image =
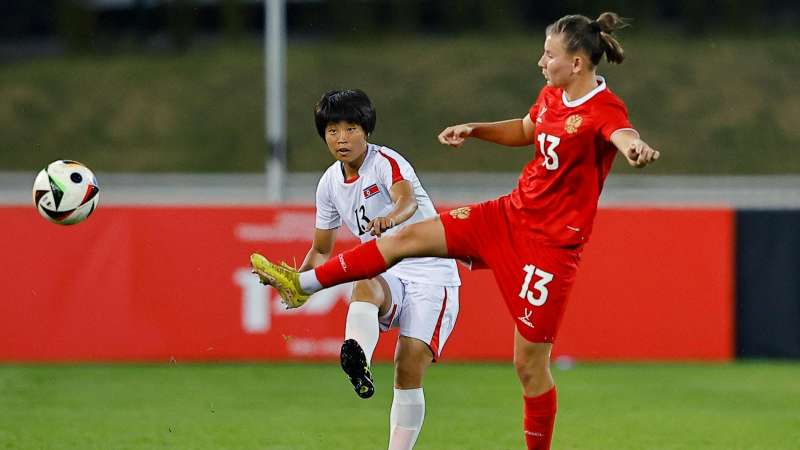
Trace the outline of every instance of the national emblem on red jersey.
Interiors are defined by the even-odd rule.
[[[472,209],[469,207],[461,207],[450,211],[450,215],[454,218],[463,220],[468,218]]]
[[[566,119],[564,128],[567,133],[572,134],[576,133],[583,121],[583,118],[579,115],[571,115]]]

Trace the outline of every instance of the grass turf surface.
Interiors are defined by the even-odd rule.
[[[161,365],[0,365],[0,448],[5,449],[351,449],[385,449],[391,396],[391,366],[376,365],[377,394],[372,400],[358,400],[336,365],[318,364],[208,365],[194,364]],[[559,389],[559,411],[553,449],[800,449],[800,363],[746,363],[722,365],[690,364],[580,364],[569,370],[554,370]],[[521,429],[521,397],[511,365],[443,363],[428,371],[425,389],[427,406],[426,421],[416,449],[523,449]]]

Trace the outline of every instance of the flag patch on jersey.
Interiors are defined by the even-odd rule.
[[[378,184],[373,184],[362,190],[363,191],[364,200],[365,199],[369,198],[379,193],[379,189],[377,185]]]

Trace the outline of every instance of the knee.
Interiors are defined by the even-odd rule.
[[[514,358],[514,367],[517,375],[521,383],[525,385],[533,375],[531,371],[528,370],[528,366],[525,361],[518,358]]]
[[[421,387],[424,374],[427,368],[431,364],[433,356],[428,346],[424,342],[402,336],[401,335],[398,350],[395,356],[395,387],[402,389],[413,389]]]
[[[396,362],[395,369],[395,387],[399,389],[415,389],[422,386],[422,380],[423,368],[421,365]]]
[[[353,285],[351,296],[352,301],[355,301],[371,303],[379,307],[383,306],[386,301],[384,290],[380,282],[375,279],[366,279],[364,280],[357,280]]]
[[[520,357],[514,359],[514,366],[519,379],[521,383],[524,387],[533,386],[538,384],[545,383],[549,380],[549,358],[518,358]]]

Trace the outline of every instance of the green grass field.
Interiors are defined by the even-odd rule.
[[[255,449],[286,450],[317,449],[380,449],[386,446],[391,389],[391,366],[379,365],[375,368],[378,390],[373,400],[358,400],[335,364],[262,364],[230,365],[167,364],[163,365],[84,365],[0,366],[0,449]],[[580,364],[569,370],[555,370],[559,391],[559,410],[553,449],[671,449],[768,450],[800,448],[800,363],[755,363],[715,364]],[[427,414],[417,449],[523,449],[521,430],[521,398],[511,364],[468,364],[445,363],[430,370],[426,382]]]

